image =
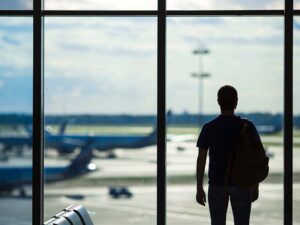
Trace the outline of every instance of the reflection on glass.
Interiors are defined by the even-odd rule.
[[[293,216],[293,224],[300,224],[300,216],[298,212],[300,208],[300,200],[298,196],[300,195],[300,166],[298,161],[300,157],[300,106],[298,101],[300,94],[299,86],[300,82],[300,75],[299,77],[300,69],[299,65],[300,55],[300,18],[295,16],[294,23],[294,63],[293,61],[294,70],[293,83],[294,81],[293,96],[294,106],[293,111],[294,109],[293,145],[293,175],[294,173],[293,182],[294,182],[293,187],[293,211],[294,209]]]
[[[196,142],[202,125],[219,115],[219,107],[217,103],[217,92],[220,87],[227,84],[234,86],[240,94],[236,114],[249,119],[254,122],[270,158],[270,173],[267,179],[261,184],[259,200],[252,205],[251,220],[253,224],[283,224],[283,200],[282,193],[283,183],[282,179],[283,169],[282,123],[283,93],[283,18],[232,18],[228,17],[202,18],[181,18],[168,18],[167,53],[167,108],[173,111],[169,113],[168,126],[167,160],[168,188],[167,220],[169,224],[193,224],[201,222],[208,225],[210,221],[208,206],[202,207],[195,202],[196,182],[195,176],[197,153]],[[233,225],[233,218],[231,208],[229,204],[227,216],[228,223]],[[207,167],[204,182],[204,187],[207,195]]]
[[[155,0],[145,0],[141,1],[137,0],[125,0],[127,1],[111,0],[107,1],[107,0],[56,0],[45,0],[45,9],[50,10],[156,10],[157,8],[157,1]]]
[[[235,0],[221,0],[223,1],[211,0],[200,1],[194,0],[170,0],[168,1],[167,2],[167,6],[169,10],[268,10],[283,9],[284,7],[284,1],[282,0],[263,0],[259,1]]]
[[[33,8],[33,0],[1,0],[0,3],[0,10],[29,10]]]
[[[0,20],[1,27],[0,28],[0,100],[1,109],[0,107],[0,224],[31,224],[31,213],[32,203],[31,199],[32,167],[32,134],[31,130],[32,120],[32,57],[33,53],[32,48],[32,18],[10,18],[2,17]]]
[[[155,18],[89,18],[45,18],[45,119],[46,123],[45,140],[46,145],[45,154],[45,174],[49,174],[45,190],[45,218],[50,218],[60,209],[70,204],[83,204],[91,213],[95,224],[156,224],[156,22]],[[59,178],[53,183],[54,176]]]

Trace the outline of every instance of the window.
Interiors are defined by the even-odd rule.
[[[298,87],[300,82],[299,71],[300,73],[299,62],[300,51],[299,44],[299,38],[300,34],[299,29],[299,24],[300,20],[298,16],[294,18],[294,59],[293,63],[294,67],[294,82],[293,86],[294,94],[293,92],[294,97],[293,102],[294,100],[294,109],[293,138],[293,153],[294,171],[293,175],[294,185],[293,184],[294,196],[293,202],[294,206],[294,215],[293,219],[294,223],[299,223],[300,219],[300,218],[297,212],[299,211],[299,200],[296,196],[299,196],[300,192],[299,181],[299,163],[298,165],[297,160],[299,157],[299,136],[300,120],[299,115],[300,117],[300,111],[299,104],[297,101],[298,97],[300,93]]]
[[[173,111],[169,119],[168,134],[170,141],[167,145],[168,194],[167,217],[168,224],[173,224],[179,221],[183,224],[193,224],[197,221],[210,224],[209,210],[194,203],[196,182],[195,177],[195,162],[198,152],[196,145],[200,126],[216,117],[219,113],[219,107],[217,103],[217,93],[219,88],[227,83],[237,88],[239,101],[236,111],[237,115],[249,119],[254,122],[260,134],[265,147],[270,157],[270,174],[268,178],[261,186],[259,204],[253,204],[251,216],[252,224],[283,224],[282,208],[283,200],[281,193],[283,188],[283,151],[282,145],[283,137],[280,131],[273,134],[267,134],[263,131],[268,127],[272,129],[278,127],[282,130],[283,89],[282,85],[283,81],[283,20],[279,17],[244,17],[240,18],[232,17],[172,17],[167,20],[168,33],[167,46],[167,66],[167,108]],[[229,207],[228,220],[233,222],[231,207]],[[181,214],[188,214],[189,216],[178,218]],[[194,54],[197,50],[203,54]]]
[[[0,112],[0,188],[1,195],[0,200],[0,224],[13,224],[15,223],[32,224],[31,212],[32,204],[31,200],[32,192],[30,186],[32,182],[32,85],[32,54],[32,18],[19,17],[17,18],[0,17],[0,84],[0,103],[1,107]],[[18,182],[22,183],[21,187]],[[10,210],[14,207],[14,211]]]
[[[156,220],[156,83],[156,18],[148,17],[129,18],[125,17],[89,17],[87,21],[85,17],[68,18],[60,17],[46,17],[45,23],[45,117],[47,133],[45,137],[45,173],[47,178],[48,168],[61,163],[67,167],[72,167],[72,158],[81,158],[80,154],[92,150],[93,157],[87,166],[95,165],[97,169],[81,177],[74,169],[69,176],[77,176],[73,180],[67,179],[60,182],[49,183],[45,187],[45,215],[48,219],[57,212],[58,203],[60,208],[65,207],[66,202],[74,204],[81,204],[81,200],[74,200],[74,196],[81,195],[85,200],[85,207],[94,212],[93,219],[95,224],[128,224],[145,222],[149,224],[155,224]],[[57,140],[61,137],[65,138],[58,143]],[[50,197],[52,193],[56,193],[56,197]],[[143,203],[147,198],[147,206]],[[59,201],[62,197],[66,201]],[[68,190],[72,186],[73,191]]]
[[[200,220],[209,221],[207,213],[200,214],[193,201],[194,171],[196,159],[195,149],[192,143],[165,141],[182,136],[195,138],[200,130],[193,124],[202,123],[209,117],[198,117],[199,109],[201,115],[214,115],[218,112],[211,102],[215,101],[214,94],[221,83],[229,81],[240,87],[241,97],[244,101],[239,104],[242,113],[265,112],[270,108],[271,117],[284,125],[282,133],[277,133],[275,137],[263,137],[263,141],[278,158],[271,162],[271,174],[262,190],[269,204],[280,205],[275,209],[268,208],[263,216],[258,205],[253,207],[253,221],[260,224],[267,216],[271,224],[276,223],[292,224],[292,209],[298,210],[298,198],[292,199],[293,175],[294,179],[294,190],[297,194],[297,169],[293,174],[292,159],[297,157],[297,102],[294,106],[294,149],[293,153],[292,82],[292,18],[299,14],[290,0],[250,1],[200,1],[130,1],[122,2],[49,0],[19,1],[0,1],[0,39],[1,43],[0,64],[0,103],[5,106],[0,111],[4,116],[0,138],[11,135],[33,141],[32,147],[22,147],[24,154],[20,160],[26,160],[33,166],[32,198],[0,198],[0,207],[7,209],[6,204],[20,205],[28,209],[20,219],[26,223],[40,224],[58,211],[56,206],[64,207],[72,203],[83,203],[94,212],[100,212],[93,217],[95,221],[105,218],[104,223],[116,223],[120,221],[133,224],[147,223],[163,225],[177,222],[193,223]],[[105,152],[96,152],[95,162],[100,169],[79,178],[45,185],[45,196],[41,195],[44,189],[42,171],[44,171],[45,180],[70,166],[83,148],[95,149],[94,140],[86,137],[111,136],[133,137],[131,141],[150,134],[157,124],[157,133],[147,138],[157,137],[157,142],[140,150],[117,148],[113,155],[107,150],[108,156],[116,159],[107,159]],[[134,194],[133,199],[110,199],[110,193],[121,189],[108,189],[112,187],[126,187],[120,191]],[[28,121],[24,132],[19,119],[13,126],[5,116],[13,114],[23,121]],[[208,48],[211,52],[206,55],[192,55],[193,49]],[[294,28],[295,61],[297,65],[297,18]],[[239,78],[246,82],[263,81],[252,89],[249,85],[239,85]],[[192,214],[187,214],[177,203],[181,200],[190,207]],[[62,145],[67,148],[75,151],[63,156],[57,151]],[[97,205],[86,204],[89,199],[97,199],[102,208],[101,213]],[[208,73],[200,79],[196,81],[197,71]],[[95,187],[86,189],[87,195],[83,190],[90,182],[95,182]],[[204,97],[198,93],[198,85],[204,87]],[[165,114],[169,107],[173,111],[171,119]],[[297,66],[295,66],[294,87],[297,85]],[[236,74],[239,67],[246,75],[242,77]],[[8,211],[3,211],[0,218],[7,219]],[[59,141],[59,146],[48,146],[50,138],[56,145]],[[297,92],[295,87],[293,96],[296,102]],[[297,216],[294,212],[294,221],[298,221]],[[81,116],[84,112],[86,117],[84,121]],[[284,212],[273,216],[274,212]],[[296,9],[299,4],[294,0]],[[191,152],[185,148],[194,148]],[[265,101],[258,101],[261,96]],[[177,121],[184,121],[184,126]],[[127,178],[120,178],[121,173]],[[183,194],[184,187],[188,191]],[[2,150],[1,157],[5,157]]]

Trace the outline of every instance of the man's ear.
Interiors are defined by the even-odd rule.
[[[238,102],[238,98],[235,106],[235,110],[237,108]]]

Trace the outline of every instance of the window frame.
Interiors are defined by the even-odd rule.
[[[293,0],[284,0],[284,9],[280,10],[167,10],[166,5],[166,0],[158,0],[157,10],[94,10],[90,11],[84,10],[42,10],[43,0],[33,0],[33,10],[0,10],[0,17],[9,16],[9,17],[24,16],[29,16],[33,18],[33,154],[32,160],[33,164],[32,203],[32,224],[43,224],[44,203],[44,107],[43,54],[44,47],[43,42],[43,18],[47,16],[103,16],[108,17],[127,16],[131,17],[138,16],[153,16],[157,18],[157,225],[166,225],[166,114],[166,25],[166,21],[167,17],[178,16],[253,16],[279,16],[284,18],[284,107],[284,178],[283,182],[284,188],[284,225],[293,225],[293,17],[300,14],[300,10],[293,10]]]

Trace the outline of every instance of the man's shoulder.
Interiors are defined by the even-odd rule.
[[[250,133],[254,134],[255,136],[259,136],[258,132],[257,131],[256,127],[252,121],[248,119],[244,118],[242,118],[242,121],[247,124],[247,128],[248,126],[247,130],[251,132]]]
[[[250,120],[248,118],[244,118],[240,117],[241,121],[245,123],[247,123],[248,126],[254,126],[254,123]]]
[[[203,127],[209,127],[214,125],[218,122],[219,118],[220,117],[214,117],[216,118],[209,120],[211,121],[206,122]]]
[[[225,122],[229,121],[225,118],[227,117],[221,116],[220,115],[218,116],[204,124],[204,126],[213,126],[219,124],[217,123],[221,123],[225,121]],[[240,116],[234,116],[230,118],[229,122],[237,121],[241,121],[245,119],[245,121],[252,123],[251,121],[245,118],[241,118]]]

